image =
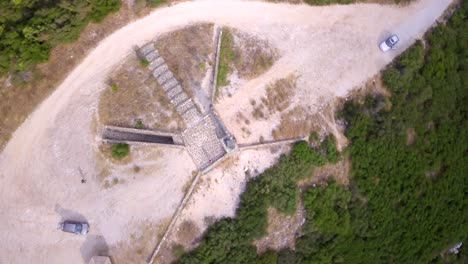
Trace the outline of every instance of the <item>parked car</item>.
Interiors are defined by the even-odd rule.
[[[392,35],[380,44],[380,46],[379,46],[382,51],[385,52],[391,49],[394,49],[395,45],[399,42],[399,39],[397,35]]]
[[[89,224],[85,222],[70,221],[66,220],[68,221],[65,221],[60,224],[60,228],[62,231],[76,234],[80,234],[84,235],[88,233],[89,231]]]

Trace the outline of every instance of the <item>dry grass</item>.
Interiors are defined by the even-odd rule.
[[[338,150],[342,150],[348,143],[348,141],[344,134],[345,127],[343,121],[335,119],[335,114],[337,110],[341,108],[341,107],[345,100],[337,99],[323,106],[321,106],[319,111],[311,111],[303,107],[298,106],[287,112],[282,115],[280,123],[272,132],[273,138],[277,140],[283,139],[303,137],[308,137],[312,131],[319,131],[321,135],[332,134],[336,140]]]
[[[138,123],[139,119],[142,123],[144,128],[168,131],[177,131],[183,128],[183,122],[177,113],[162,89],[150,75],[149,71],[141,65],[136,55],[132,55],[110,75],[108,87],[101,95],[99,103],[99,119],[102,124],[129,127],[135,127]]]
[[[207,70],[213,63],[211,58],[214,46],[213,39],[213,24],[198,24],[180,29],[158,37],[155,45],[161,55],[184,89],[192,98],[196,90],[201,89],[201,82],[205,75]]]
[[[191,249],[194,247],[193,243],[196,239],[200,232],[200,231],[198,227],[193,221],[187,220],[180,224],[180,225],[177,229],[175,235],[176,238],[179,245],[181,245],[186,249]]]
[[[291,110],[282,114],[281,119],[279,126],[274,129],[272,133],[274,139],[277,140],[291,138],[296,138],[306,136],[312,131],[321,131],[322,127],[320,124],[322,121],[321,117],[317,114],[312,114],[305,108],[300,106],[296,106]]]
[[[232,167],[236,165],[239,161],[239,156],[237,155],[229,155],[229,156],[221,161],[217,166],[220,169],[227,170],[227,169]]]
[[[278,80],[268,85],[266,90],[267,96],[261,98],[261,102],[256,102],[255,100],[251,100],[251,104],[253,107],[252,116],[256,119],[268,119],[269,115],[285,111],[290,105],[290,101],[295,93],[296,83],[297,77],[294,75],[289,75],[288,77]]]
[[[119,243],[116,245],[110,248],[110,254],[112,259],[112,263],[116,264],[139,263],[146,263],[148,258],[152,253],[156,244],[161,240],[165,230],[169,224],[170,219],[166,219],[158,223],[147,221],[143,221],[138,224],[138,233],[133,233],[128,241]]]
[[[295,247],[296,232],[298,231],[304,218],[304,211],[300,203],[297,207],[296,211],[292,216],[285,215],[279,212],[274,208],[268,208],[268,220],[267,235],[259,240],[254,241],[254,244],[257,248],[257,252],[261,254],[269,249],[273,250],[278,251],[284,248],[289,248],[294,249]]]
[[[233,61],[233,66],[241,79],[252,79],[262,74],[268,70],[278,58],[278,51],[271,47],[267,41],[261,40],[251,35],[232,29],[230,29],[234,40],[234,49],[235,57]]]

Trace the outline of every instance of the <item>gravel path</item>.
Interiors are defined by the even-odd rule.
[[[258,98],[263,95],[266,83],[295,71],[300,77],[296,104],[307,103],[312,111],[319,109],[320,102],[336,96],[342,96],[381,69],[415,40],[420,37],[449,4],[451,0],[422,0],[403,8],[370,4],[324,7],[315,7],[245,1],[209,0],[183,3],[155,11],[148,16],[124,27],[103,40],[64,81],[29,117],[18,129],[0,155],[0,220],[0,240],[4,242],[0,249],[0,263],[86,263],[96,243],[103,243],[110,247],[129,238],[136,230],[131,228],[142,221],[160,221],[171,216],[182,196],[182,189],[195,167],[187,154],[178,150],[160,150],[136,149],[132,164],[107,165],[97,153],[98,143],[95,133],[95,122],[97,99],[110,71],[131,52],[133,45],[141,45],[157,35],[197,22],[212,22],[233,27],[248,32],[268,41],[279,50],[282,56],[269,72],[257,79],[247,82],[233,97],[222,100],[215,106],[230,130],[236,132],[234,117],[238,110],[248,109],[248,98]],[[65,234],[54,229],[61,218],[86,218],[91,224],[91,234],[86,237]],[[400,34],[402,41],[399,50],[382,55],[377,47],[379,42],[392,32]],[[105,172],[122,183],[104,190],[98,175]],[[260,124],[256,136],[271,129],[272,124]],[[134,164],[143,165],[143,172],[136,173],[131,169]],[[226,198],[231,204],[238,199]],[[87,183],[80,183],[82,177],[86,177]],[[223,213],[211,212],[215,216]]]

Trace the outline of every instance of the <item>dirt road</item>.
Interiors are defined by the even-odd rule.
[[[139,235],[137,227],[146,221],[154,222],[163,221],[173,213],[182,196],[182,189],[195,168],[186,152],[173,150],[136,149],[132,163],[127,165],[106,164],[98,155],[94,121],[99,93],[105,88],[106,77],[112,68],[130,53],[133,45],[140,45],[160,34],[195,22],[212,22],[233,27],[257,36],[268,41],[279,50],[282,56],[269,72],[247,83],[232,97],[221,100],[216,107],[231,130],[236,133],[233,117],[238,110],[246,109],[250,97],[263,96],[265,83],[295,72],[300,76],[297,103],[306,103],[313,112],[319,109],[320,102],[338,96],[342,96],[380,70],[415,39],[420,37],[451,2],[447,0],[423,0],[403,8],[370,4],[324,7],[314,7],[244,1],[208,0],[184,3],[158,10],[146,17],[128,25],[103,40],[48,98],[30,116],[15,133],[0,156],[0,240],[4,242],[0,248],[0,263],[86,263],[92,254],[106,254],[106,249]],[[75,236],[56,231],[56,225],[62,218],[87,219],[91,225],[91,234],[86,237]],[[383,54],[376,47],[391,31],[400,34],[402,41],[398,51]],[[116,185],[104,188],[101,178],[104,173]],[[270,129],[263,123],[256,136]],[[138,164],[142,171],[131,169]],[[82,176],[88,180],[81,184]]]

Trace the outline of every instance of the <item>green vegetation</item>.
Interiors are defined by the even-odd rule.
[[[148,4],[152,7],[157,7],[163,4],[165,4],[169,1],[167,0],[146,0]]]
[[[253,240],[265,235],[267,223],[267,207],[273,207],[286,214],[294,213],[299,197],[299,190],[296,183],[299,179],[307,177],[311,175],[315,166],[324,165],[328,159],[327,155],[322,155],[323,146],[318,149],[311,149],[306,142],[297,143],[289,155],[281,157],[277,164],[247,184],[245,191],[241,197],[236,219],[223,219],[210,227],[200,246],[192,252],[183,256],[180,260],[181,263],[251,263],[257,258],[256,251],[252,244]],[[275,253],[271,252],[260,258],[259,263],[267,263],[272,259],[276,259]]]
[[[341,114],[348,125],[346,134],[351,143],[347,150],[352,162],[351,179],[348,188],[331,181],[317,188],[309,188],[301,195],[306,212],[306,221],[296,242],[296,250],[270,251],[259,257],[251,241],[265,234],[266,220],[266,208],[272,206],[287,214],[292,213],[299,197],[299,192],[295,184],[298,179],[308,176],[315,165],[319,166],[339,159],[332,139],[325,140],[317,150],[311,150],[304,142],[296,145],[289,156],[282,157],[279,163],[249,183],[241,197],[236,219],[223,219],[210,227],[198,248],[180,259],[181,263],[401,263],[466,263],[466,246],[468,235],[468,174],[468,71],[468,7],[464,3],[462,8],[457,10],[447,25],[440,25],[427,35],[426,49],[420,41],[403,54],[383,72],[383,78],[392,95],[390,99],[380,95],[367,96],[363,103],[347,102]],[[445,250],[461,241],[465,243],[459,255],[451,255]],[[406,143],[409,129],[416,131],[411,145]]]
[[[140,60],[140,65],[145,68],[149,66],[149,63],[146,59],[142,58]]]
[[[144,129],[145,127],[145,126],[142,120],[141,119],[137,119],[135,123],[135,128],[140,129]]]
[[[112,153],[112,157],[116,159],[122,159],[129,155],[130,151],[130,146],[127,144],[123,143],[120,143],[112,145],[111,151]]]
[[[13,1],[0,1],[0,9],[2,13],[0,17],[0,74],[4,74],[9,71],[23,71],[28,69],[36,64],[47,60],[51,49],[59,43],[74,41],[78,38],[81,31],[90,21],[95,22],[99,22],[108,14],[119,9],[120,5],[120,0],[77,0],[73,1],[61,0],[15,0]]]
[[[117,84],[112,84],[111,87],[112,92],[114,92],[114,93],[118,91],[119,90],[119,86],[118,88]]]
[[[235,59],[235,55],[233,37],[232,33],[228,29],[224,28],[221,38],[221,44],[219,58],[219,62],[217,78],[217,88],[228,85],[230,83],[227,79],[228,75],[232,69],[233,60]]]

